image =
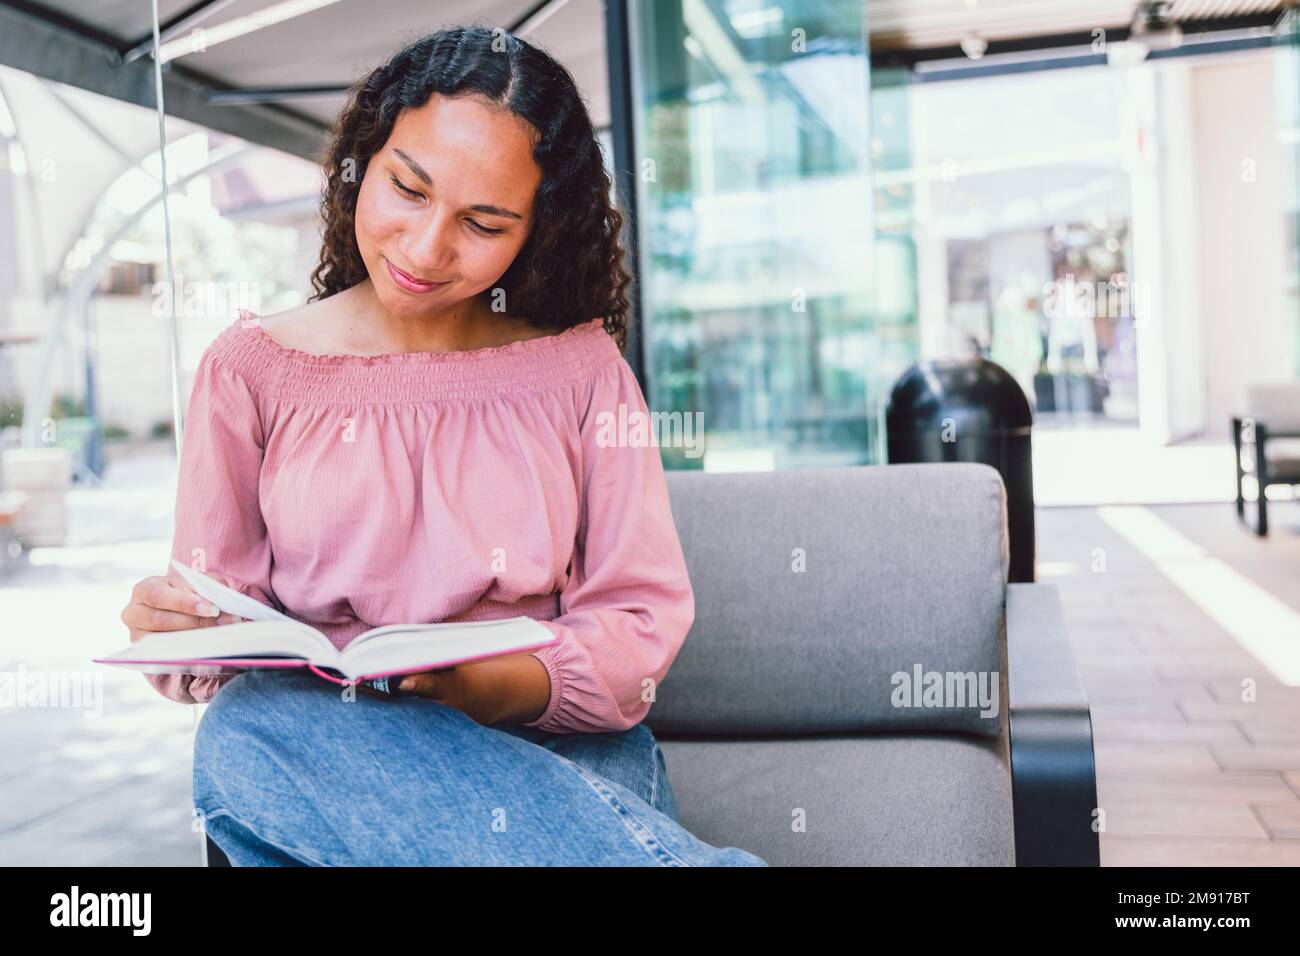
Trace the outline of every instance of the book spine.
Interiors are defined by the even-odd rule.
[[[356,681],[349,681],[338,678],[323,671],[318,668],[312,663],[308,663],[307,666],[310,670],[319,676],[333,683],[343,686],[345,686],[351,683],[356,683]]]

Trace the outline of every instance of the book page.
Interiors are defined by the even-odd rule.
[[[170,564],[197,592],[217,606],[220,610],[246,618],[250,621],[274,621],[284,623],[314,635],[317,648],[315,653],[325,659],[331,659],[338,653],[332,642],[319,630],[241,593],[190,567],[173,558]]]
[[[173,558],[170,564],[193,589],[223,611],[246,618],[251,621],[263,621],[278,620],[306,626],[292,618],[260,602],[229,587]]]
[[[397,624],[381,626],[364,632],[353,639],[345,646],[344,651],[348,652],[359,645],[391,633],[406,632],[412,631],[433,634],[455,630],[482,628],[497,630],[508,624],[517,625],[521,622],[532,622],[533,619],[520,615],[513,618],[430,624]]]
[[[338,653],[331,645],[327,654],[320,649],[317,632],[306,625],[291,620],[287,623],[282,621],[254,621],[176,631],[150,633],[124,649],[96,661],[108,663],[157,662],[234,658],[298,658],[323,666],[337,666]]]
[[[424,625],[420,626],[394,625],[368,633],[347,646],[340,656],[338,669],[349,679],[378,676],[392,673],[432,670],[468,661],[538,648],[559,640],[554,632],[528,616],[519,616],[512,619]]]

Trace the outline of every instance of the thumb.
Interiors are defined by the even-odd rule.
[[[428,672],[406,675],[398,681],[398,685],[401,693],[414,695],[438,700],[442,699],[445,693],[445,680],[439,671]]]

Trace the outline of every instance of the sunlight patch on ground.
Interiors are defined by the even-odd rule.
[[[1300,613],[1207,551],[1146,508],[1139,506],[1105,506],[1097,509],[1098,516],[1148,559],[1167,579],[1220,626],[1280,682],[1289,686],[1300,686]]]

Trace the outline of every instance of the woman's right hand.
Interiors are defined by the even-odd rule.
[[[181,630],[242,622],[244,618],[227,612],[213,613],[219,610],[191,588],[186,582],[162,576],[152,576],[141,580],[133,588],[130,601],[121,614],[122,621],[128,626],[132,644],[151,633]],[[222,575],[210,572],[204,572],[233,589],[234,584]]]

